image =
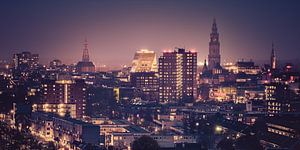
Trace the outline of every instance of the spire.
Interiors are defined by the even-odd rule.
[[[274,43],[272,41],[272,48],[271,55],[272,57],[276,55],[275,54]]]
[[[216,19],[214,18],[213,18],[212,31],[212,33],[217,33],[218,32],[217,29]]]
[[[217,40],[218,42],[218,35],[219,37],[217,26],[216,20],[217,19],[213,18],[212,31],[210,35],[211,42],[212,41],[216,41]]]
[[[82,60],[84,62],[89,62],[89,58],[88,47],[88,42],[86,37],[83,45],[84,45]]]
[[[215,67],[219,65],[220,65],[221,59],[220,50],[220,46],[219,35],[216,22],[216,20],[214,17],[212,27],[212,32],[210,34],[209,50],[208,61],[208,66],[209,70],[211,70]]]
[[[274,44],[272,41],[272,45],[271,56],[271,69],[276,69],[276,64],[277,66],[276,62],[276,58]]]

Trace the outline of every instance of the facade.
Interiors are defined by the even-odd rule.
[[[196,144],[197,142],[197,138],[196,136],[188,135],[175,135],[169,134],[171,135],[158,134],[154,134],[156,135],[150,135],[151,138],[157,141],[158,145],[163,149],[175,149],[177,143],[178,144]],[[131,147],[134,141],[139,138],[143,135],[145,135],[146,134],[130,133],[113,133],[111,137],[111,141],[110,145],[115,145],[115,147],[131,150]]]
[[[132,67],[130,71],[131,72],[157,72],[157,64],[156,55],[154,51],[151,51],[142,49],[142,50],[137,51],[134,56],[134,58],[132,62]]]
[[[251,75],[255,75],[259,74],[260,70],[259,66],[255,65],[253,61],[238,61],[236,64],[236,70],[237,68],[236,72],[233,73],[243,73]]]
[[[208,69],[212,70],[215,67],[219,66],[221,61],[220,50],[220,46],[219,35],[217,27],[216,20],[214,19],[212,27],[212,31],[210,35],[209,49],[208,62]]]
[[[18,53],[13,55],[13,61],[14,67],[15,69],[23,71],[24,70],[37,68],[39,63],[39,55],[37,54],[33,54],[29,52],[21,52],[23,53]]]
[[[220,102],[230,101],[235,100],[237,95],[237,91],[236,87],[232,86],[220,86],[212,88],[209,94],[209,98],[212,99],[213,99]]]
[[[112,146],[116,149],[126,149],[130,150],[132,146],[133,142],[142,136],[149,136],[158,142],[158,143],[161,148],[172,149],[176,147],[176,144],[181,143],[197,143],[197,137],[192,135],[188,135],[178,134],[171,132],[169,133],[171,134],[159,134],[161,133],[154,134],[138,126],[134,125],[133,125],[127,121],[123,120],[110,120],[105,124],[99,124],[101,131],[100,129],[100,134],[105,137],[105,144],[103,144],[107,147]]]
[[[171,52],[164,52],[163,55],[159,59],[159,99],[161,103],[171,103],[180,101],[184,100],[185,101],[193,101],[196,96],[196,83],[197,61],[197,52],[187,51],[184,49],[179,48]]]
[[[152,101],[157,101],[158,99],[158,92],[159,86],[158,82],[159,82],[158,74],[154,72],[138,72],[134,73],[131,73],[131,81],[132,85],[143,92],[142,98],[143,100]]]
[[[100,127],[95,125],[78,120],[70,118],[64,117],[59,116],[52,113],[38,112],[34,112],[31,116],[31,133],[47,141],[54,141],[67,148],[74,149],[78,148],[80,144],[99,144],[100,142]]]
[[[133,86],[142,92],[141,96],[142,100],[151,101],[157,101],[158,99],[158,83],[157,64],[156,55],[154,51],[151,51],[142,49],[142,50],[137,51],[134,56],[134,58],[132,62],[132,67],[130,71],[130,81],[132,85]]]
[[[86,101],[87,94],[86,91],[86,85],[84,81],[85,80],[58,79],[60,80],[47,80],[43,81],[42,88],[42,102],[36,105],[36,110],[56,113],[62,116],[63,116],[67,113],[70,113],[71,117],[77,118],[81,118],[85,115]]]
[[[114,95],[114,99],[115,99],[117,103],[127,103],[132,99],[134,98],[135,93],[135,89],[131,87],[116,87],[112,88]]]
[[[248,75],[258,75],[261,71],[260,67],[257,65],[255,65],[255,64],[252,60],[248,61],[241,60],[237,61],[234,65],[234,63],[227,63],[222,67],[225,69],[229,72],[234,74],[243,73],[247,74]]]
[[[269,115],[276,114],[286,112],[291,112],[291,105],[289,97],[289,93],[288,86],[282,84],[276,83],[265,84],[265,98],[267,102],[267,110]]]
[[[33,111],[39,111],[55,113],[61,116],[65,116],[68,112],[72,118],[76,118],[77,117],[77,113],[76,104],[72,103],[44,103],[42,104],[34,104],[32,105]]]
[[[271,117],[266,118],[266,122],[268,132],[275,134],[279,137],[285,137],[290,139],[291,141],[292,139],[296,140],[300,138],[300,130],[299,123],[300,121],[299,116],[295,117],[292,117],[288,115],[281,115],[283,116]]]
[[[94,66],[93,62],[90,61],[89,56],[88,47],[87,40],[85,40],[83,52],[82,61],[79,61],[76,66],[78,72],[84,73],[95,72],[95,64]]]
[[[283,136],[289,137],[292,138],[296,138],[296,136],[299,136],[295,130],[294,128],[293,130],[293,128],[282,125],[277,124],[267,123],[267,128],[268,132],[273,132],[271,133],[277,134]]]

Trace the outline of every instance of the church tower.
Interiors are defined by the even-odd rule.
[[[87,39],[86,38],[83,45],[84,45],[82,60],[84,62],[89,62],[89,58],[88,45]]]
[[[79,61],[76,66],[77,70],[77,72],[82,73],[88,73],[95,72],[95,64],[94,66],[93,62],[91,62],[89,58],[88,45],[87,40],[86,38],[83,45],[84,45],[82,59],[82,61]]]
[[[210,35],[209,49],[208,62],[208,69],[211,70],[215,67],[218,66],[220,66],[220,48],[219,35],[216,22],[216,19],[214,18],[212,26],[212,31]]]

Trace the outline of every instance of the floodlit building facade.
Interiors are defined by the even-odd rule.
[[[143,93],[141,96],[142,99],[148,101],[157,101],[158,99],[158,74],[156,55],[154,51],[151,51],[143,49],[138,51],[134,54],[134,58],[132,62],[132,67],[130,71],[130,79],[132,86],[133,86],[138,89]]]
[[[156,55],[154,51],[151,51],[143,49],[138,51],[137,51],[134,56],[134,58],[132,62],[132,67],[130,72],[157,72],[157,64]]]

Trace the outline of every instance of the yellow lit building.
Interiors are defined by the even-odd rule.
[[[219,87],[215,88],[211,90],[209,95],[210,99],[214,99],[221,102],[224,101],[235,100],[237,94],[237,90],[236,87]]]
[[[55,113],[59,115],[60,116],[65,116],[68,112],[72,118],[76,118],[77,114],[76,116],[76,104],[67,104],[61,103],[63,104],[34,104],[33,107],[33,111],[41,111]]]
[[[151,51],[144,49],[137,51],[134,56],[134,58],[132,62],[132,67],[130,72],[157,72],[157,64],[156,55],[154,51]]]
[[[87,91],[86,93],[87,87],[85,86],[87,86],[84,80],[79,79],[73,80],[69,79],[66,75],[66,77],[61,77],[60,76],[58,80],[44,80],[42,83],[42,90],[41,88],[42,96],[42,100],[41,102],[36,104],[36,110],[41,111],[49,112],[53,112],[58,114],[61,115],[65,115],[67,111],[73,117],[77,118],[81,118],[85,115],[86,105]]]

